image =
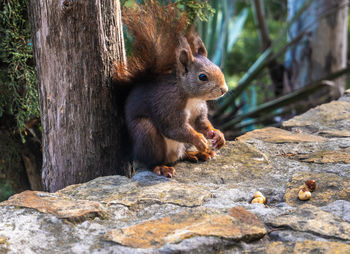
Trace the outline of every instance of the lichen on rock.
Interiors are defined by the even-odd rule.
[[[190,210],[159,219],[147,221],[130,227],[112,230],[106,233],[105,238],[125,246],[129,246],[135,248],[159,248],[166,244],[178,243],[188,238],[199,236],[213,236],[236,241],[242,240],[249,241],[260,239],[266,234],[266,230],[264,224],[253,214],[240,207],[231,209],[228,215],[224,214],[216,214],[218,212],[199,209],[200,210]]]
[[[284,123],[284,129],[266,128],[250,132],[233,141],[229,141],[210,161],[195,164],[177,162],[175,178],[169,179],[158,176],[147,170],[138,171],[132,179],[121,176],[100,177],[89,182],[69,186],[55,193],[25,191],[0,204],[0,253],[53,253],[106,253],[255,253],[350,253],[350,120],[350,100],[344,98],[315,108]],[[312,193],[310,200],[302,201],[298,199],[298,191],[307,179],[314,179],[318,186]],[[267,204],[251,204],[252,197],[259,190],[267,199]]]

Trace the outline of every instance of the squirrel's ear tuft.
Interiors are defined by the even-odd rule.
[[[177,58],[177,73],[180,75],[184,75],[188,70],[189,65],[193,63],[194,60],[193,57],[190,47],[186,39],[185,38],[181,38],[179,42],[179,46],[178,46],[176,54]]]
[[[199,36],[196,36],[193,41],[194,54],[197,55],[201,55],[207,57],[207,51],[205,46],[203,42]]]
[[[179,57],[179,61],[182,65],[186,67],[192,62],[191,59],[191,55],[189,51],[185,49],[181,49],[183,50],[180,50]]]
[[[186,35],[192,51],[193,55],[201,55],[207,57],[207,50],[203,42],[199,36],[192,30],[191,31],[191,32]]]

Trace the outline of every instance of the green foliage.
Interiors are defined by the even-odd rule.
[[[18,143],[12,138],[8,135],[4,133],[0,132],[0,155],[1,153],[0,160],[0,202],[7,199],[11,195],[13,194],[13,186],[10,180],[11,176],[15,175],[22,171],[21,158],[19,151]]]
[[[12,187],[10,183],[4,179],[0,179],[0,202],[8,199],[13,193]]]
[[[251,7],[250,8],[248,18],[244,27],[244,29],[235,45],[232,49],[228,54],[227,61],[225,68],[229,76],[242,76],[249,68],[255,61],[261,53],[261,41],[258,34],[258,30]],[[286,16],[286,7],[280,3],[272,3],[271,6],[266,3],[266,7],[269,7],[266,16],[267,23],[269,31],[269,35],[272,40],[276,39],[281,31],[281,27],[285,25],[286,21],[284,20]],[[240,10],[244,8],[248,8],[250,6],[248,4],[244,5],[241,3],[237,9]],[[279,5],[279,9],[277,9],[277,4]],[[280,16],[284,17],[280,20]],[[271,2],[273,1],[266,1]]]
[[[163,4],[167,4],[169,2],[174,2],[178,5],[177,6],[180,11],[186,11],[187,14],[189,19],[189,23],[192,24],[197,20],[204,21],[204,22],[208,21],[208,18],[212,16],[215,12],[215,9],[209,4],[207,0],[157,0]],[[121,6],[123,6],[132,7],[135,3],[139,4],[143,4],[145,0],[121,0]]]
[[[0,118],[5,114],[15,118],[17,123],[12,127],[12,131],[24,131],[26,122],[32,118],[40,116],[35,74],[33,63],[33,56],[30,38],[30,29],[27,17],[27,0],[5,0],[1,3],[0,10],[0,35],[1,39],[0,44],[0,88],[1,92],[0,97]]]
[[[303,89],[281,96],[280,91],[284,88],[288,87],[288,83],[285,79],[287,73],[283,68],[285,54],[290,48],[295,46],[305,34],[302,33],[289,42],[287,38],[287,34],[291,26],[310,5],[313,0],[306,0],[303,6],[297,11],[292,19],[287,22],[287,0],[276,1],[272,0],[257,1],[243,0],[230,1],[220,0],[212,0],[208,2],[216,9],[214,17],[209,19],[207,23],[199,22],[198,29],[203,40],[207,47],[210,59],[223,69],[228,84],[231,90],[220,100],[213,104],[213,119],[216,126],[227,131],[228,136],[233,137],[241,134],[255,125],[261,127],[265,124],[280,124],[281,119],[290,117],[295,111],[289,104],[302,104],[310,94],[322,87],[322,80],[309,84]],[[349,68],[345,68],[338,73],[334,73],[324,76],[327,80],[349,72]],[[230,36],[235,38],[233,49],[228,42]],[[264,31],[269,35],[264,37],[264,43],[261,38]],[[258,18],[257,12],[259,12],[263,18]],[[265,28],[260,31],[260,27]],[[235,27],[237,29],[229,29]]]
[[[212,17],[215,12],[215,11],[207,1],[195,0],[175,0],[176,3],[180,5],[180,8],[186,11],[189,19],[189,21],[191,24],[195,22],[197,18],[201,21],[208,21],[208,17]]]
[[[259,40],[258,36],[256,31],[252,31],[245,29],[241,34],[240,38],[239,38],[231,52],[228,53],[227,62],[225,67],[227,71],[227,74],[231,76],[235,75],[242,76],[246,71],[254,62],[258,57],[260,53]]]
[[[285,40],[287,32],[290,27],[310,4],[314,0],[308,0],[299,11],[295,15],[292,20],[287,23],[279,34],[279,36],[273,42],[271,46],[264,51],[238,82],[237,87],[232,90],[225,98],[226,100],[221,104],[216,112],[216,117],[222,114],[229,108],[236,104],[235,102],[244,91],[249,88],[253,81],[260,77],[264,72],[269,65],[283,55],[288,49],[291,46],[298,42],[301,37],[297,37],[290,42],[286,42]],[[303,36],[303,34],[300,35]]]
[[[228,54],[225,66],[225,73],[229,81],[228,84],[230,88],[234,88],[240,79],[254,63],[261,53],[262,47],[262,43],[258,33],[257,25],[254,16],[253,9],[250,2],[239,1],[236,6],[237,12],[239,12],[245,8],[249,8],[249,14],[243,30],[234,46]],[[286,1],[279,1],[265,0],[266,13],[265,14],[270,37],[273,41],[277,38],[281,31],[281,27],[285,26],[286,22]],[[264,71],[250,87],[247,87],[248,93],[252,95],[247,97],[246,103],[253,106],[248,108],[254,108],[254,103],[252,103],[253,94],[254,92],[257,99],[257,104],[260,104],[274,98],[274,93],[270,78],[267,71]],[[284,59],[280,59],[282,63]]]

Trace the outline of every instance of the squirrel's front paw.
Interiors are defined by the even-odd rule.
[[[154,173],[158,175],[162,175],[166,177],[171,178],[175,175],[175,171],[174,167],[170,167],[162,165],[163,166],[156,166],[153,170]]]
[[[193,144],[200,152],[209,152],[210,150],[209,144],[208,141],[202,134],[198,133],[195,137],[196,137]]]
[[[186,151],[185,158],[184,156],[183,160],[188,161],[195,163],[197,163],[199,161],[206,161],[212,158],[215,154],[215,152],[211,150],[208,151],[210,152],[189,151]]]
[[[225,139],[224,135],[221,131],[217,129],[213,129],[213,130],[208,131],[207,136],[207,138],[212,139],[212,144],[213,148],[217,150],[224,146],[226,142]]]

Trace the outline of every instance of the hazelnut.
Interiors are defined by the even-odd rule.
[[[256,191],[254,195],[254,199],[257,198],[262,198],[264,203],[266,203],[266,199],[263,194],[259,191]]]
[[[0,244],[4,244],[7,243],[7,238],[5,237],[0,236]]]
[[[263,197],[263,195],[260,191],[256,191],[254,195],[254,198],[261,197]]]
[[[258,197],[254,198],[251,202],[252,204],[256,203],[265,204],[266,200],[266,198],[264,197]]]
[[[301,189],[298,194],[298,198],[301,200],[306,201],[304,200],[309,200],[311,197],[311,193],[308,189],[304,187],[304,188]]]
[[[317,184],[316,186],[316,181],[312,179],[308,179],[310,180],[305,181],[305,186],[310,190],[308,191],[313,192],[316,188]]]

